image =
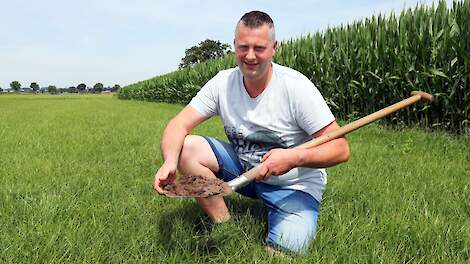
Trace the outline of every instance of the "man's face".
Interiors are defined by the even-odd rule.
[[[269,31],[269,27],[266,25],[256,28],[250,28],[239,22],[237,33],[234,41],[236,60],[238,65],[246,79],[251,80],[258,80],[267,75],[275,52],[276,47],[276,43],[272,41]]]

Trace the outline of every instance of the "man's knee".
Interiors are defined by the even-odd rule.
[[[209,144],[202,136],[192,135],[187,135],[185,138],[182,149],[180,154],[180,158],[179,162],[180,166],[185,166],[189,165],[200,164],[207,167],[213,171],[217,171],[218,167],[217,160]]]
[[[200,145],[198,136],[191,135],[187,135],[184,140],[180,156],[180,162],[184,162],[190,159],[194,159],[195,157],[195,153],[197,153],[198,146]]]
[[[272,198],[269,202],[273,207],[269,209],[268,218],[268,224],[269,228],[266,240],[269,246],[288,252],[304,253],[313,239],[315,238],[317,223],[319,212],[319,204],[313,197],[306,193],[299,191],[292,191],[280,190],[277,194],[283,194],[279,197],[285,197],[280,200],[273,201]]]
[[[316,226],[304,226],[296,225],[296,227],[292,227],[288,229],[280,230],[275,230],[278,232],[273,232],[273,230],[268,231],[268,235],[266,239],[267,245],[272,248],[278,250],[282,252],[300,254],[304,254],[308,248],[310,244],[315,238]]]

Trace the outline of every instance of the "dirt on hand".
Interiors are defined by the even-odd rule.
[[[196,175],[191,175],[189,176],[182,176],[171,184],[164,186],[163,189],[165,191],[164,195],[172,197],[206,197],[222,195],[230,195],[232,191],[229,185],[221,180],[216,178],[214,179]]]

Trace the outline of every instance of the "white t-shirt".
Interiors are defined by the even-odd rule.
[[[292,69],[273,63],[273,73],[272,78],[264,91],[255,98],[251,98],[244,87],[242,73],[238,67],[222,71],[205,84],[189,104],[197,111],[207,117],[215,115],[220,115],[227,137],[237,153],[245,170],[251,169],[254,165],[258,164],[265,153],[274,148],[288,148],[299,145],[311,139],[313,134],[333,121],[334,117],[319,91],[309,79],[300,73]],[[326,184],[326,171],[321,168],[298,167],[282,175],[270,177],[265,183],[279,185],[309,193],[318,201],[320,201]]]

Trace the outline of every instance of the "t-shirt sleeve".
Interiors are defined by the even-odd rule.
[[[335,118],[320,92],[312,82],[305,77],[304,77],[299,80],[298,85],[295,85],[294,102],[293,102],[296,121],[299,126],[310,135],[311,135],[318,131],[335,120]]]
[[[210,117],[216,115],[218,112],[218,89],[217,80],[217,75],[208,81],[192,99],[189,104],[192,107],[201,114],[206,117]]]

